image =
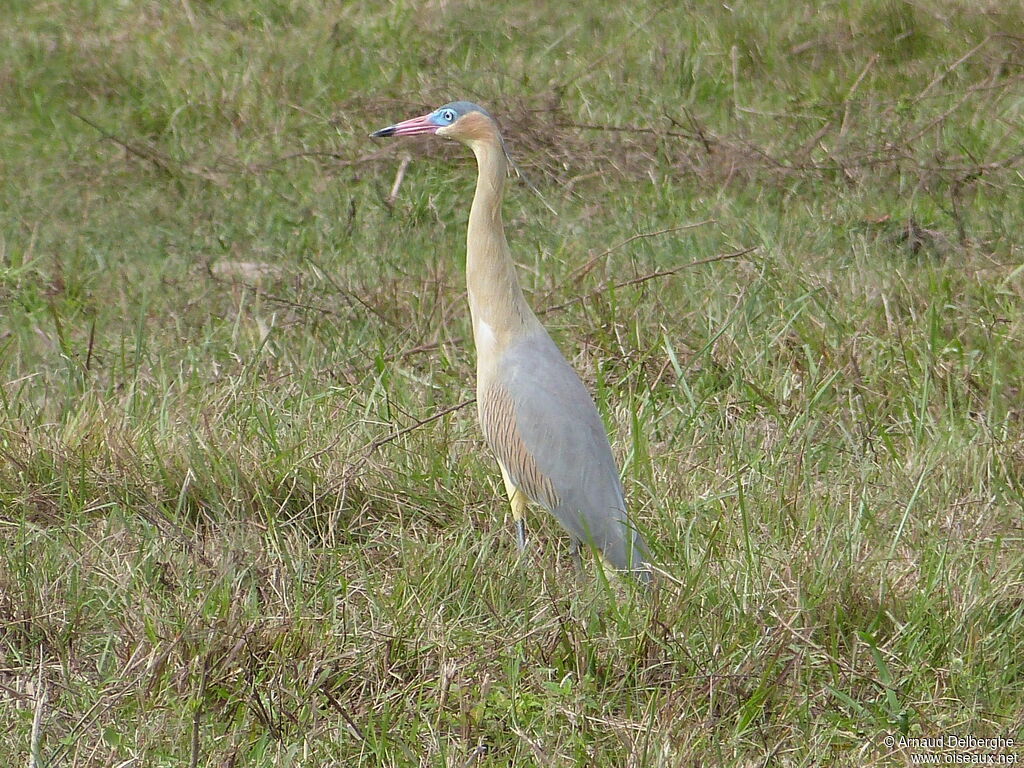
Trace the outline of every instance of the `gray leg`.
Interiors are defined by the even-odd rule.
[[[526,532],[525,519],[521,517],[515,520],[515,522],[518,551],[523,552],[526,548]]]
[[[581,544],[580,540],[574,537],[571,542],[569,550],[570,556],[572,557],[576,571],[579,576],[582,572]]]
[[[525,519],[526,497],[513,483],[504,468],[499,462],[503,480],[510,504],[516,531],[517,545],[521,554],[526,548],[526,532]]]

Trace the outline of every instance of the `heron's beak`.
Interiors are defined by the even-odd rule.
[[[429,120],[431,114],[427,114],[422,116],[410,119],[378,130],[370,134],[371,137],[412,136],[410,135],[431,134],[436,133],[439,127],[440,127]]]

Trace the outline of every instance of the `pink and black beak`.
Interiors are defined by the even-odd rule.
[[[370,134],[372,138],[398,136],[409,136],[436,133],[441,126],[432,121],[434,113],[429,114],[407,120],[378,130]]]

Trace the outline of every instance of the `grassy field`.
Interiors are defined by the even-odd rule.
[[[1024,743],[1024,58],[1024,5],[1008,2],[903,2],[608,4],[427,2],[326,3],[313,0],[6,0],[0,26],[0,751],[12,766],[861,766],[909,764],[920,751],[901,738],[1010,737]],[[368,132],[459,97],[482,102],[501,119],[513,155],[543,196],[511,184],[504,215],[526,294],[595,395],[622,466],[627,496],[664,572],[653,600],[573,570],[560,529],[540,511],[530,516],[531,550],[519,561],[498,473],[478,431],[463,270],[465,225],[476,166],[465,148],[434,140],[370,141]]]

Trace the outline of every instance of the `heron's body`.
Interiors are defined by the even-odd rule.
[[[586,388],[527,304],[520,287],[503,228],[501,212],[502,195],[508,168],[505,150],[494,120],[476,105],[458,101],[429,115],[378,131],[376,135],[434,133],[462,141],[472,149],[478,162],[478,177],[467,230],[467,287],[477,358],[477,396],[480,421],[486,441],[497,458],[523,545],[523,512],[527,498],[549,510],[573,538],[574,550],[582,543],[596,547],[614,568],[636,571],[646,580],[646,545],[629,520],[617,468],[602,421]],[[452,120],[438,120],[442,116],[458,115]]]

